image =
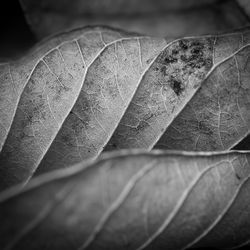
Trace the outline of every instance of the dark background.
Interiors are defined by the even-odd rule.
[[[0,59],[5,60],[10,58],[14,58],[19,56],[34,44],[36,40],[29,27],[26,21],[19,2],[18,0],[1,0],[0,15]],[[36,1],[40,0],[33,0]]]

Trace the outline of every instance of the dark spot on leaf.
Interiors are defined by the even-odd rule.
[[[203,45],[199,42],[201,41],[196,40],[194,41],[193,41],[191,45],[194,46],[200,46],[201,44],[201,46]]]
[[[167,56],[164,60],[164,61],[166,64],[173,63],[177,62],[177,58],[175,58],[172,56]]]
[[[197,55],[201,53],[201,51],[199,47],[196,47],[192,49],[191,52],[193,54]]]
[[[173,90],[178,97],[183,91],[185,89],[181,81],[174,79],[176,78],[171,77],[170,82],[170,86]]]
[[[172,53],[174,55],[176,55],[180,52],[178,50],[174,49],[173,48]]]
[[[188,49],[188,47],[186,43],[182,40],[180,42],[179,40],[179,45],[181,49],[186,50]]]
[[[186,62],[188,60],[186,56],[187,55],[181,55],[180,58],[183,62]]]
[[[241,180],[241,175],[240,177],[238,173],[235,174],[235,175],[238,180]]]

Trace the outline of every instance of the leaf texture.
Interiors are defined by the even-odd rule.
[[[106,28],[97,27],[78,30],[58,36],[42,43],[22,59],[1,65],[1,72],[0,139],[2,149],[0,155],[0,190],[17,183],[26,183],[38,168],[37,173],[68,166],[88,158],[95,158],[104,150],[110,150],[122,148],[160,148],[194,150],[228,150],[243,139],[249,132],[250,112],[249,60],[248,59],[250,34],[248,28],[232,34],[213,36],[193,37],[174,40],[146,37]]]
[[[90,25],[95,25],[104,24],[116,28],[120,28],[153,36],[170,37],[180,37],[185,36],[207,34],[241,27],[249,23],[249,19],[244,14],[239,7],[236,1],[200,0],[201,1],[170,0],[166,1],[162,0],[118,0],[111,0],[107,1],[97,0],[87,0],[83,1],[79,0],[72,1],[68,0],[61,1],[60,7],[56,0],[43,0],[36,3],[31,0],[21,0],[22,5],[28,21],[35,34],[39,37],[44,37],[64,30]]]
[[[95,164],[83,163],[64,170],[59,170],[35,179],[21,191],[14,189],[3,192],[0,196],[0,249],[129,249],[169,249],[177,250],[192,247],[204,247],[231,248],[249,244],[250,218],[250,204],[249,197],[250,183],[249,179],[250,171],[250,152],[210,153],[180,153],[160,151],[153,151],[149,153],[135,151],[133,152],[121,151],[121,153],[113,153],[104,155]]]

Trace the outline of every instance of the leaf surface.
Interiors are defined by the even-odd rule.
[[[106,154],[94,163],[82,163],[70,168],[53,172],[35,179],[21,191],[14,189],[3,192],[0,196],[0,249],[148,249],[184,249],[188,247],[204,247],[231,248],[249,243],[250,217],[250,203],[249,196],[250,184],[249,177],[250,173],[249,152],[212,153],[182,153],[155,151],[151,153],[123,151],[119,153]]]
[[[0,145],[2,149],[0,155],[0,190],[14,184],[27,182],[38,168],[38,173],[68,166],[88,158],[95,158],[104,150],[110,150],[122,148],[160,148],[194,150],[228,150],[249,134],[250,113],[249,108],[250,97],[249,73],[249,30],[245,29],[235,33],[216,36],[193,37],[174,40],[146,37],[106,28],[97,27],[78,30],[55,37],[34,48],[27,56],[19,60],[1,65],[0,120]]]
[[[22,0],[21,2],[28,21],[35,34],[39,37],[44,37],[68,29],[90,25],[95,25],[104,24],[115,28],[119,28],[152,36],[171,37],[180,37],[185,36],[207,34],[241,27],[249,23],[249,19],[244,14],[235,1],[200,0],[200,1],[171,0],[167,1],[161,0],[156,1],[152,0],[111,0],[107,1],[97,0],[87,0],[83,1],[79,0],[71,1],[67,0],[61,1],[59,7],[56,0],[43,0],[36,3],[31,0]]]

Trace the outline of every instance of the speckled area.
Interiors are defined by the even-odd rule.
[[[212,66],[213,46],[214,38],[205,38],[197,39],[182,39],[169,44],[159,55],[145,74],[140,85],[119,125],[106,148],[108,150],[119,148],[147,148],[153,145],[158,136],[166,129],[173,118],[178,115],[181,109],[196,91],[201,84],[206,75]]]
[[[249,114],[250,101],[249,80],[250,75],[249,70],[249,62],[248,58],[250,51],[248,44],[249,40],[249,32],[241,34],[235,34],[232,36],[219,37],[214,40],[214,51],[213,60],[215,63],[214,69],[202,84],[196,94],[184,109],[167,129],[155,146],[155,148],[162,148],[184,150],[225,150],[231,148],[244,138],[249,132],[249,123],[250,119]],[[220,63],[222,57],[227,59],[222,63]]]

